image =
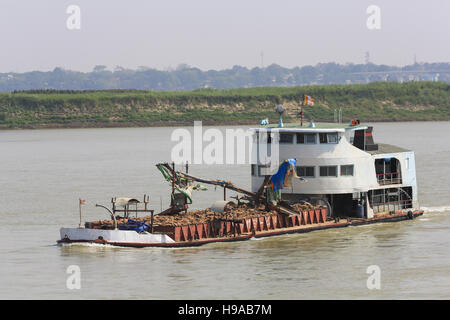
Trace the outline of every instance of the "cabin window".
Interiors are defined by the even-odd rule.
[[[315,144],[316,142],[316,134],[305,134],[305,143],[308,144]]]
[[[325,133],[319,133],[319,137],[320,143],[327,143],[327,134]]]
[[[336,133],[332,133],[334,134],[327,134],[328,143],[338,143],[338,134]]]
[[[258,165],[257,168],[258,168],[257,171],[257,176],[262,177],[268,175],[270,175],[269,171],[268,173],[269,165]]]
[[[333,177],[337,177],[337,166],[320,166],[320,176],[322,177],[326,177],[328,176]]]
[[[299,166],[295,169],[297,169],[297,175],[301,177],[310,178],[314,178],[315,176],[315,168],[312,166]]]
[[[397,184],[402,184],[400,160],[394,158],[386,157],[388,158],[375,159],[375,168],[378,182],[380,185]]]
[[[341,165],[340,171],[340,175],[343,176],[353,176],[354,174],[354,165]]]
[[[280,141],[278,142],[283,143],[287,143],[291,144],[293,143],[293,139],[294,135],[292,134],[285,133],[281,133],[280,136]]]
[[[300,144],[315,144],[316,142],[316,134],[312,133],[297,133],[297,143]]]
[[[256,176],[257,174],[257,166],[256,164],[252,164],[251,167],[251,174],[252,176]]]
[[[267,165],[260,165],[252,164],[251,167],[251,175],[253,176],[260,177],[268,175],[267,170],[270,167]]]
[[[319,137],[320,143],[324,144],[327,143],[338,143],[338,134],[336,133],[319,133]]]

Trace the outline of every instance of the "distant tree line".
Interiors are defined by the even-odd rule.
[[[285,86],[292,86],[322,84],[358,84],[383,81],[388,82],[439,81],[450,82],[450,63],[418,63],[403,67],[371,64],[348,64],[324,63],[313,66],[286,68],[273,64],[265,68],[256,67],[251,69],[239,66],[224,70],[213,70],[203,71],[197,68],[181,65],[174,70],[159,70],[143,67],[133,70],[117,67],[111,72],[104,66],[95,66],[92,72],[80,72],[56,68],[52,71],[45,72],[37,71],[22,73],[0,73],[0,92],[10,92],[28,90],[63,90],[67,93],[76,92],[80,90],[177,90],[193,90],[203,88],[229,89],[234,88]]]

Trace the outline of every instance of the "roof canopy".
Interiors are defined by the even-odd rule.
[[[140,203],[140,201],[134,198],[120,197],[115,199],[115,204],[119,206],[123,206],[124,207],[130,204],[133,204]]]

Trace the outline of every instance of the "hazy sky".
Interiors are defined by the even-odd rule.
[[[264,0],[123,0],[0,0],[0,72],[21,72],[35,70],[51,70],[57,67],[89,72],[95,65],[106,65],[111,69],[117,66],[132,68],[143,66],[164,69],[184,63],[204,69],[223,69],[238,65],[250,67],[261,66],[261,52],[264,52],[264,66],[275,63],[288,67],[310,65],[322,62],[363,63],[365,51],[369,51],[371,62],[379,64],[404,65],[413,63],[415,53],[419,62],[450,62],[450,0]],[[369,30],[365,24],[369,16],[365,11],[369,5],[378,5],[381,10],[381,30]],[[68,5],[78,5],[81,10],[81,30],[69,30],[65,24],[70,15],[66,13]]]

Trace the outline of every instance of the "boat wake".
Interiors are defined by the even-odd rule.
[[[89,247],[108,248],[120,248],[117,246],[115,246],[107,244],[92,243],[84,242],[74,242],[72,243],[61,243],[57,244],[58,246],[65,247]]]
[[[437,213],[450,212],[450,206],[438,206],[436,207],[421,207],[422,210],[424,210],[425,214],[428,213]]]

